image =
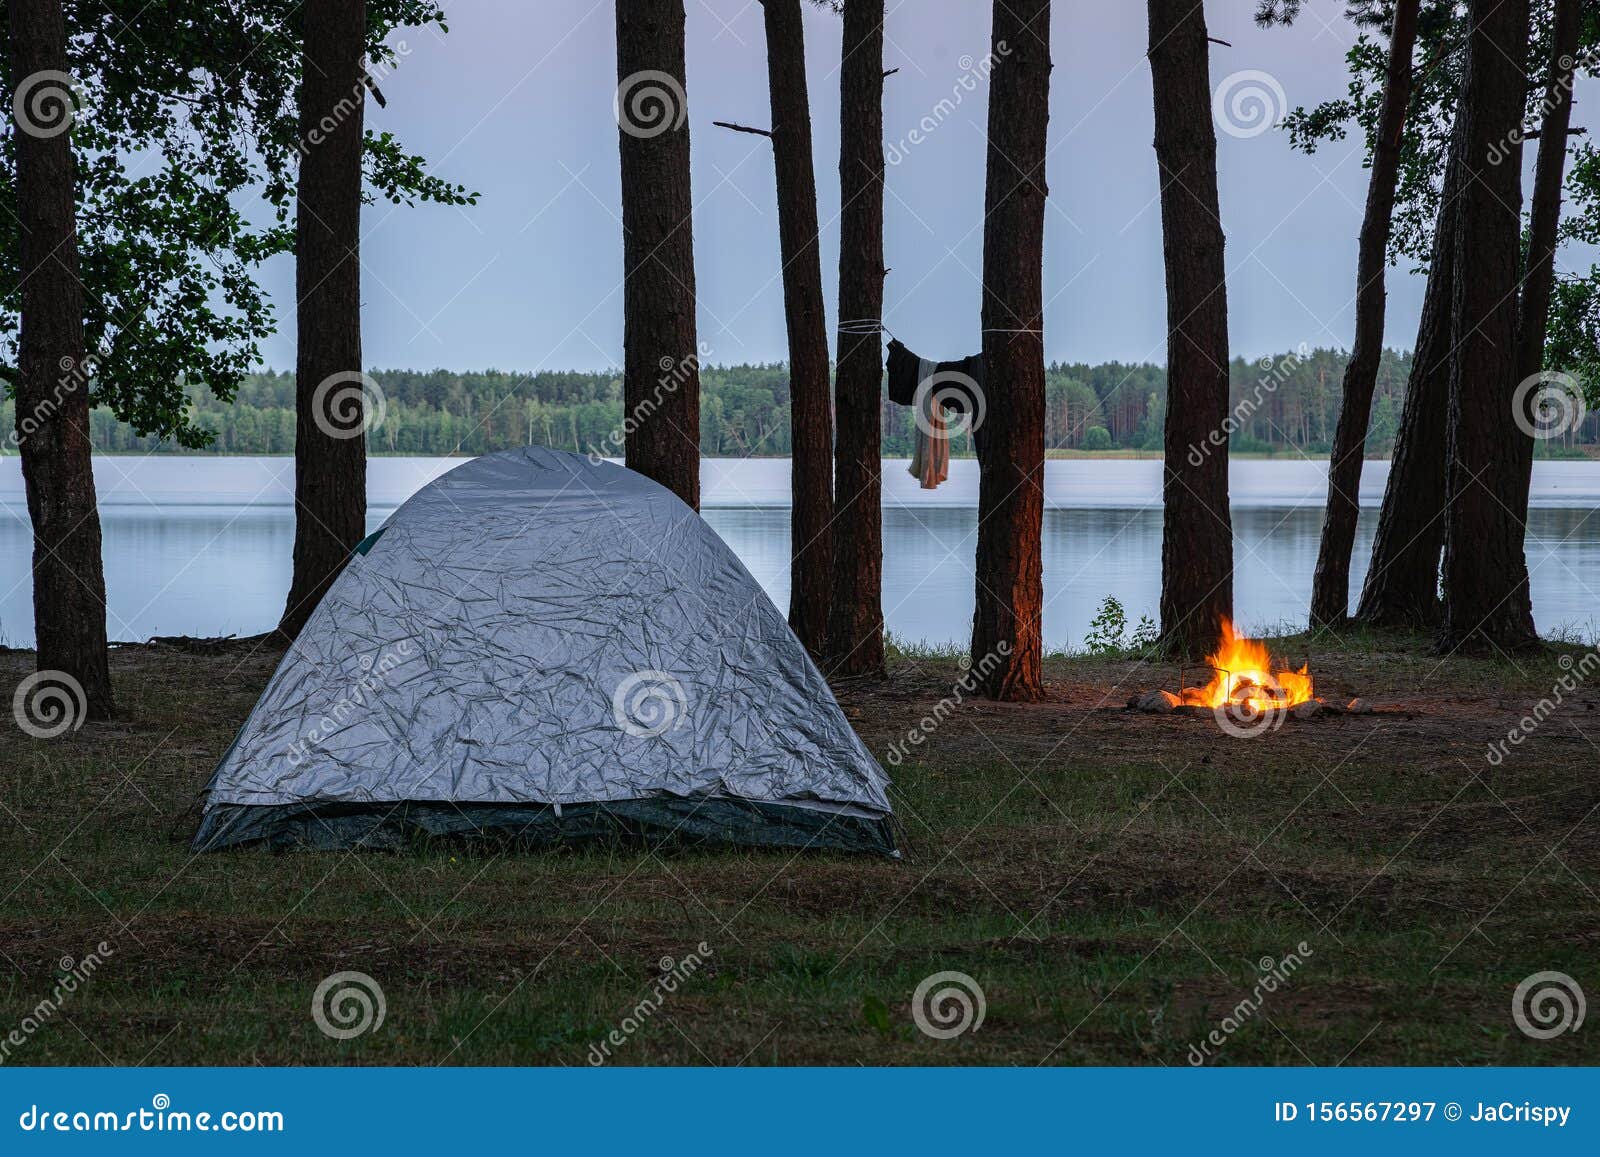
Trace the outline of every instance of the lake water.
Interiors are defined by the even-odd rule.
[[[103,523],[111,638],[137,641],[156,634],[217,635],[258,633],[274,626],[288,590],[293,533],[291,458],[104,457],[95,460]],[[1097,606],[1108,593],[1120,598],[1132,619],[1157,613],[1160,575],[1160,462],[1125,460],[1060,460],[1047,463],[1043,559],[1046,590],[1045,633],[1049,646],[1079,645]],[[884,605],[888,629],[905,640],[967,641],[973,604],[977,471],[973,460],[953,460],[950,480],[935,491],[921,491],[901,460],[884,461]],[[1326,468],[1323,462],[1242,460],[1231,464],[1238,617],[1247,628],[1305,620],[1317,548]],[[1573,628],[1593,638],[1600,625],[1600,463],[1561,461],[1536,464],[1528,541],[1535,616],[1542,632]],[[781,608],[787,605],[789,463],[780,459],[707,460],[703,484],[706,519],[731,546]],[[31,542],[17,457],[0,458],[0,642],[31,646]],[[461,461],[457,459],[374,458],[369,465],[370,523],[374,527],[420,486]],[[1352,587],[1360,590],[1388,465],[1369,461],[1363,473],[1363,502]]]

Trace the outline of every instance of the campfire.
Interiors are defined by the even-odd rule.
[[[1179,668],[1179,691],[1155,690],[1138,693],[1129,700],[1128,708],[1154,713],[1214,714],[1225,730],[1242,735],[1252,735],[1279,727],[1286,718],[1311,719],[1325,711],[1361,714],[1371,710],[1364,700],[1356,699],[1341,708],[1316,696],[1308,661],[1297,668],[1276,665],[1264,643],[1237,634],[1231,621],[1223,619],[1221,644],[1200,669],[1208,673],[1207,682],[1190,684],[1185,679],[1195,668]]]
[[[1313,680],[1305,663],[1296,671],[1288,669],[1273,670],[1271,657],[1264,643],[1237,635],[1230,620],[1222,621],[1223,640],[1217,651],[1205,660],[1212,673],[1210,681],[1202,687],[1184,687],[1181,693],[1181,704],[1211,708],[1236,707],[1254,712],[1293,707],[1313,699]]]

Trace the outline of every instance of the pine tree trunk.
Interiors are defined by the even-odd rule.
[[[1344,377],[1341,409],[1329,459],[1329,483],[1319,552],[1313,582],[1310,615],[1312,626],[1342,624],[1349,612],[1349,569],[1359,514],[1359,492],[1369,419],[1383,345],[1386,299],[1385,274],[1404,126],[1412,85],[1412,52],[1416,37],[1419,0],[1400,0],[1395,6],[1383,104],[1376,132],[1368,193],[1359,240],[1355,335]]]
[[[19,112],[14,137],[22,278],[16,416],[18,445],[33,536],[32,570],[37,669],[65,676],[82,688],[84,715],[96,719],[110,718],[115,711],[107,655],[106,607],[101,534],[91,456],[89,382],[92,369],[85,346],[76,223],[75,162],[69,131],[58,121],[33,120]],[[60,0],[10,0],[8,14],[12,80],[19,90],[38,72],[67,72],[64,14]],[[64,118],[73,96],[63,86],[36,83],[30,88],[36,102],[50,92]],[[76,702],[70,709],[77,724],[82,722]]]
[[[836,506],[827,665],[834,674],[878,676],[884,673],[881,486],[883,363],[881,336],[841,324],[837,337],[835,479]],[[841,68],[839,322],[876,322],[883,316],[885,272],[883,246],[884,191],[883,110],[884,0],[850,0],[844,11]]]
[[[1043,349],[1042,256],[1047,189],[1045,171],[1051,62],[1049,50],[1050,0],[994,0],[991,89],[988,122],[983,269],[983,412],[972,416],[981,467],[976,565],[976,604],[971,650],[973,668],[983,694],[1005,700],[1033,700],[1042,694],[1042,539],[1045,383]]]
[[[304,52],[299,101],[299,128],[302,151],[297,190],[296,246],[297,340],[296,375],[296,526],[291,587],[278,631],[292,638],[297,635],[366,532],[366,399],[362,369],[360,278],[360,223],[364,105],[365,0],[307,0],[302,9]]]
[[[788,339],[791,406],[791,584],[789,625],[813,657],[820,657],[825,645],[831,584],[832,486],[832,421],[828,349],[821,274],[817,204],[801,7],[801,0],[764,0],[773,147],[775,162],[783,288]]]
[[[1460,227],[1456,242],[1457,268],[1465,273],[1455,283],[1446,488],[1446,529],[1443,571],[1444,614],[1438,639],[1439,650],[1504,651],[1535,645],[1520,513],[1514,509],[1519,489],[1519,459],[1511,447],[1526,435],[1509,420],[1517,377],[1518,282],[1521,253],[1521,150],[1517,137],[1525,107],[1529,15],[1528,0],[1474,0],[1469,6],[1470,31],[1460,116],[1465,118]]]
[[[699,353],[696,328],[689,129],[685,83],[685,13],[683,0],[616,0],[617,82],[616,108],[619,127],[624,255],[624,402],[628,423],[625,444],[626,465],[672,490],[694,509],[699,508]]]
[[[1555,0],[1551,50],[1531,202],[1528,248],[1519,314],[1517,373],[1519,385],[1543,369],[1549,310],[1555,275],[1555,262],[1572,104],[1574,69],[1581,31],[1581,0]],[[1512,507],[1523,523],[1524,539],[1533,460],[1533,439],[1516,437],[1511,445],[1517,456],[1517,501]],[[1524,420],[1534,430],[1532,413],[1525,409]],[[1538,393],[1531,388],[1526,397],[1531,401]]]
[[[1443,614],[1439,594],[1440,562],[1444,537],[1445,469],[1456,240],[1460,193],[1462,124],[1458,124],[1449,150],[1425,292],[1408,383],[1369,567],[1358,607],[1358,619],[1373,626],[1402,629],[1435,628]]]
[[[1174,655],[1200,657],[1218,644],[1223,619],[1233,616],[1232,533],[1228,494],[1228,457],[1225,443],[1218,447],[1228,410],[1229,380],[1224,238],[1219,216],[1215,129],[1212,121],[1207,32],[1202,4],[1192,0],[1149,0],[1150,50],[1155,116],[1155,149],[1159,167],[1168,316],[1168,397],[1164,444],[1161,628],[1164,647]]]

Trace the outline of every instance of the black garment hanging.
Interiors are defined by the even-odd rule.
[[[934,373],[937,377],[935,392],[945,408],[962,413],[975,412],[977,408],[968,381],[980,391],[984,388],[982,352],[963,359],[934,363]],[[920,368],[924,360],[896,339],[889,342],[887,365],[888,391],[890,400],[896,404],[911,406],[922,380]]]

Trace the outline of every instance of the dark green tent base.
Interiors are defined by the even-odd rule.
[[[401,849],[420,838],[479,839],[535,848],[606,842],[648,846],[789,848],[870,853],[897,857],[891,819],[864,817],[797,806],[721,798],[699,799],[665,798],[563,805],[559,810],[549,805],[456,804],[445,802],[378,802],[362,804],[216,805],[207,811],[192,845],[197,852],[255,845],[281,850]]]

